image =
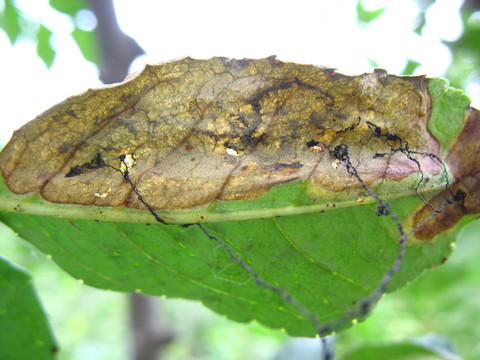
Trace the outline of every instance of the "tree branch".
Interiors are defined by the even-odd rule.
[[[139,55],[144,53],[143,49],[139,46],[135,40],[121,31],[117,21],[112,0],[89,0],[89,4],[97,19],[97,31],[100,47],[101,56],[100,79],[107,84],[123,80],[127,74],[129,65]]]

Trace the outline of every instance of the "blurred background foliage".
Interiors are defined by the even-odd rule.
[[[413,355],[408,359],[458,359],[455,350],[465,359],[480,359],[480,262],[476,259],[480,251],[480,222],[476,221],[464,230],[453,254],[445,265],[427,272],[407,287],[384,297],[368,320],[337,336],[332,337],[331,342],[338,359],[367,358],[365,354],[390,344],[405,348],[424,344],[438,355]],[[128,299],[124,294],[98,290],[83,285],[58,268],[49,258],[2,225],[0,229],[0,253],[31,272],[61,348],[59,359],[121,360],[131,358],[130,326]],[[175,337],[162,353],[162,359],[284,359],[293,348],[298,359],[308,359],[318,353],[319,342],[315,340],[291,339],[282,332],[268,329],[256,323],[245,325],[232,322],[213,313],[195,301],[163,299],[159,303],[159,314]],[[452,54],[451,62],[444,74],[453,86],[463,89],[480,89],[480,1],[468,0],[460,7],[463,31],[456,40],[445,42]],[[26,1],[3,0],[0,4],[0,29],[4,31],[13,46],[19,39],[28,39],[36,44],[36,52],[47,67],[51,67],[59,49],[52,45],[53,30],[45,23],[31,17],[23,11]],[[89,10],[90,2],[83,0],[48,0],[52,10],[63,13],[73,24],[71,35],[85,60],[101,66],[101,60],[96,21]],[[383,7],[369,8],[360,0],[356,4],[357,22],[360,27],[367,27],[382,17],[391,2],[385,1]],[[435,0],[417,0],[417,15],[411,29],[421,37],[427,23],[426,13]],[[413,58],[407,60],[402,74],[415,74],[421,63]],[[375,58],[369,58],[371,66],[379,66]],[[384,359],[404,358],[385,355]]]

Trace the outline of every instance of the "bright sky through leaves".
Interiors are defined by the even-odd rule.
[[[439,0],[427,12],[427,23],[422,38],[413,32],[417,12],[415,1],[395,0],[363,0],[364,7],[372,11],[387,5],[385,12],[368,26],[358,27],[356,19],[356,0],[337,2],[303,1],[293,7],[289,1],[259,1],[247,0],[238,5],[225,6],[223,1],[198,2],[185,0],[176,2],[136,1],[116,0],[115,4],[120,25],[124,31],[133,36],[150,56],[138,60],[135,66],[140,69],[145,62],[162,62],[189,55],[198,58],[220,56],[260,58],[275,54],[282,60],[336,67],[347,73],[357,73],[371,70],[370,58],[391,73],[397,73],[403,70],[409,57],[423,64],[414,73],[441,76],[450,62],[450,51],[441,43],[441,39],[454,40],[462,31],[458,10],[462,0]],[[35,45],[28,41],[19,40],[12,48],[5,33],[0,32],[0,49],[3,71],[0,95],[3,100],[0,112],[0,144],[5,145],[13,131],[52,105],[71,95],[99,85],[97,69],[84,60],[69,34],[74,29],[67,17],[51,9],[47,0],[28,1],[18,0],[18,5],[30,18],[42,20],[56,34],[53,43],[58,52],[51,70],[47,71],[41,60],[36,57]],[[467,91],[473,98],[473,106],[476,102],[474,93]]]

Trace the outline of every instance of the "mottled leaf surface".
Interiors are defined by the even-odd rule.
[[[129,186],[107,166],[100,166],[99,157],[108,165],[119,167],[119,155],[134,154],[137,162],[130,172],[139,190],[155,210],[183,210],[229,200],[250,200],[266,194],[273,186],[303,181],[293,199],[299,206],[327,200],[357,199],[366,193],[361,185],[341,168],[336,171],[329,152],[308,144],[320,142],[333,146],[342,143],[348,144],[364,181],[385,195],[403,194],[407,187],[418,182],[418,166],[401,154],[387,155],[387,159],[374,155],[391,151],[384,138],[372,136],[371,123],[407,139],[411,148],[419,152],[439,154],[438,142],[428,131],[427,126],[431,105],[427,90],[428,82],[424,77],[395,77],[381,71],[354,77],[343,76],[332,70],[291,63],[283,63],[273,59],[232,61],[216,58],[206,61],[187,59],[145,69],[142,74],[119,86],[90,91],[80,96],[71,98],[26,125],[15,134],[0,156],[0,165],[9,189],[16,193],[39,192],[48,202],[106,206],[124,206],[136,209],[145,209]],[[425,175],[432,181],[421,183],[425,190],[442,187],[442,165],[429,157],[417,156]],[[112,192],[106,197],[94,196],[108,191]]]

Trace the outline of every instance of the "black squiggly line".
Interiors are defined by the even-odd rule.
[[[280,295],[285,300],[298,309],[306,318],[310,320],[315,327],[317,333],[322,336],[326,336],[321,331],[322,327],[316,316],[285,290],[272,284],[263,281],[255,270],[235,255],[228,245],[217,237],[209,233],[209,231],[200,223],[195,224],[186,224],[186,227],[197,225],[208,238],[215,241],[227,251],[232,260],[238,264],[251,274],[257,284],[263,288],[268,289]],[[139,200],[145,205],[157,221],[165,225],[168,225],[143,198],[138,189],[131,179],[129,173],[129,167],[125,160],[125,155],[121,155],[119,159],[125,167],[125,170],[118,169],[110,165],[106,164],[105,165],[120,173],[123,177],[130,185],[133,190],[137,195]]]
[[[344,133],[349,131],[353,131],[356,127],[358,127],[361,121],[361,117],[358,117],[358,119],[356,123],[351,125],[351,126],[345,128],[336,132],[337,134]]]
[[[383,132],[380,127],[366,120],[366,123],[372,131],[372,133],[368,139],[372,136],[385,138],[385,142],[390,148],[392,154],[399,152],[403,154],[411,161],[415,163],[420,174],[420,179],[417,183],[415,188],[416,196],[427,206],[432,210],[432,215],[427,219],[412,230],[409,235],[416,231],[421,227],[430,221],[439,213],[443,212],[444,208],[450,203],[447,197],[447,191],[450,184],[448,176],[448,172],[446,166],[437,155],[431,153],[421,152],[410,150],[408,141],[403,140],[403,138],[398,135],[387,132]],[[440,208],[437,209],[431,204],[420,194],[419,189],[420,185],[424,182],[425,177],[418,160],[411,156],[413,154],[426,156],[436,161],[442,166],[445,182],[445,199]],[[373,158],[382,157],[386,155],[382,153],[376,153]],[[399,146],[398,147],[394,147],[395,142],[398,142]]]
[[[285,290],[272,284],[263,281],[254,269],[236,256],[229,246],[217,237],[213,235],[201,224],[187,224],[187,226],[197,225],[208,238],[215,241],[227,251],[231,259],[246,270],[260,287],[271,290],[276,293],[299,310],[305,318],[309,319],[314,326],[317,333],[321,338],[323,353],[323,360],[330,360],[334,354],[328,349],[325,338],[335,327],[339,327],[347,321],[359,316],[364,317],[369,313],[373,304],[377,302],[384,293],[394,275],[400,271],[406,250],[407,239],[409,235],[425,223],[429,221],[448,204],[447,199],[440,209],[434,209],[419,193],[418,188],[425,178],[419,162],[410,155],[415,154],[432,157],[444,167],[446,190],[449,185],[447,170],[445,164],[434,154],[418,152],[410,150],[407,142],[397,135],[389,133],[383,133],[379,127],[368,121],[367,125],[372,129],[372,136],[385,138],[385,142],[389,145],[393,153],[400,152],[416,164],[422,177],[415,187],[416,195],[434,211],[431,217],[407,234],[397,215],[392,209],[390,203],[384,199],[368,187],[351,161],[348,145],[342,143],[332,148],[325,143],[312,140],[307,143],[307,147],[322,145],[328,150],[330,155],[336,158],[346,166],[347,173],[355,177],[368,194],[377,200],[378,204],[376,212],[377,216],[390,216],[395,223],[400,236],[399,241],[400,248],[393,264],[385,274],[376,289],[367,297],[360,301],[356,309],[350,311],[333,324],[321,325],[316,316]],[[129,176],[129,168],[125,161],[124,155],[119,158],[125,168],[124,172],[110,165],[105,164],[120,173],[130,185],[140,201],[146,206],[158,222],[167,224],[143,198],[138,189]],[[361,122],[360,116],[357,123],[336,133],[341,133],[354,130]],[[373,157],[382,157],[386,154],[378,153]],[[400,147],[394,148],[395,142],[399,143]]]
[[[134,191],[138,198],[141,203],[144,204],[157,221],[165,225],[167,225],[167,224],[154,210],[143,198],[139,191],[137,187],[133,182],[130,177],[129,170],[129,166],[126,162],[126,155],[121,155],[119,158],[121,162],[125,167],[125,170],[123,171],[114,167],[110,165],[106,164],[105,165],[120,173],[123,177],[130,185],[133,191]]]
[[[348,151],[348,145],[344,144],[337,145],[333,149],[324,143],[320,143],[328,150],[331,156],[341,161],[346,167],[347,172],[356,178],[368,194],[376,199],[379,204],[376,212],[378,216],[389,215],[394,221],[400,235],[399,242],[400,248],[393,265],[389,269],[382,279],[378,286],[371,295],[361,301],[355,310],[350,311],[332,325],[327,325],[322,329],[322,333],[327,333],[331,331],[333,327],[339,327],[347,321],[355,318],[359,316],[366,316],[370,311],[371,307],[385,292],[388,285],[395,274],[401,269],[402,261],[406,251],[407,237],[403,226],[399,220],[397,215],[393,211],[389,202],[385,200],[367,186],[352,163]]]

